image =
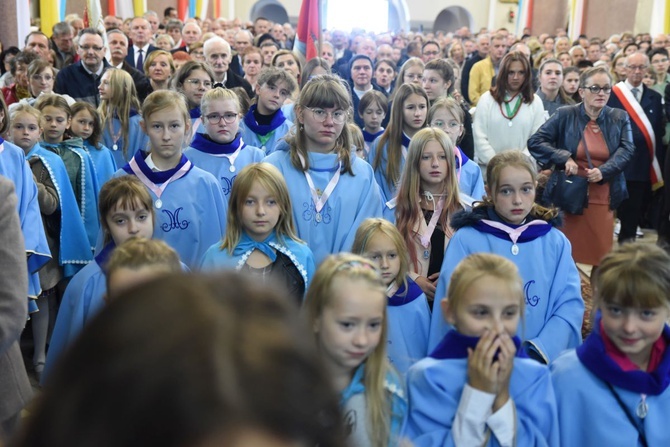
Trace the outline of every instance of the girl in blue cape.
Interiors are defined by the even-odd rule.
[[[364,143],[364,159],[368,160],[371,147],[374,141],[383,134],[384,130],[382,124],[389,110],[388,100],[384,94],[378,91],[373,89],[364,94],[361,98],[358,107],[358,113],[362,118],[364,125],[362,132]]]
[[[76,137],[82,138],[84,143],[84,149],[92,159],[99,185],[102,185],[108,181],[118,169],[113,155],[110,149],[100,143],[103,133],[102,124],[98,112],[90,103],[84,102],[77,102],[71,107],[72,113],[72,119],[70,131]]]
[[[66,100],[58,95],[41,95],[35,106],[41,113],[42,140],[40,144],[43,148],[56,154],[62,159],[67,171],[69,180],[76,197],[78,205],[92,250],[95,246],[99,230],[99,222],[97,210],[97,200],[100,187],[98,183],[92,159],[83,147],[83,141],[80,137],[70,138],[69,130],[71,123],[72,112]]]
[[[42,130],[40,126],[41,116],[38,110],[26,104],[20,104],[12,109],[10,135],[13,141],[23,150],[30,165],[38,190],[38,199],[43,222],[52,258],[39,272],[40,284],[42,291],[37,299],[38,311],[31,315],[34,344],[33,365],[38,376],[42,374],[45,362],[50,309],[56,309],[58,296],[56,285],[63,279],[71,277],[92,260],[92,253],[84,225],[62,159],[54,153],[41,148],[38,142]]]
[[[389,364],[386,353],[386,345],[388,326],[386,315],[386,287],[375,263],[357,255],[342,253],[327,258],[319,267],[308,291],[305,304],[309,328],[313,331],[318,351],[335,390],[340,393],[348,445],[357,446],[401,446],[400,433],[404,424],[407,408],[407,402],[403,385],[395,369]]]
[[[404,376],[411,365],[427,355],[428,332],[430,321],[430,310],[426,296],[421,289],[409,276],[409,259],[406,246],[402,236],[393,224],[381,218],[365,219],[357,231],[351,252],[365,257],[378,264],[386,288],[388,324],[388,358],[392,365]]]
[[[518,335],[523,338],[524,348],[530,357],[547,364],[554,359],[564,350],[576,347],[581,343],[581,328],[584,309],[579,275],[571,255],[571,246],[565,235],[556,228],[558,213],[557,209],[547,209],[535,204],[536,170],[530,159],[519,151],[510,151],[493,156],[487,171],[487,197],[470,211],[454,216],[450,225],[456,230],[446,250],[435,295],[441,298],[445,296],[451,274],[458,263],[470,254],[480,252],[496,253],[516,263],[524,283],[525,305],[524,328]],[[429,340],[429,351],[436,346],[450,328],[439,312],[432,312]]]
[[[406,433],[416,447],[471,446],[557,446],[560,439],[555,398],[549,370],[546,366],[524,357],[520,341],[516,336],[519,324],[523,325],[524,295],[523,284],[516,266],[508,260],[494,254],[480,253],[468,256],[453,271],[447,296],[433,312],[441,312],[454,329],[448,332],[429,356],[411,367],[408,374],[408,394],[410,402]]]
[[[439,128],[447,133],[455,146],[456,166],[460,191],[475,200],[482,200],[485,194],[484,184],[481,171],[478,164],[468,158],[458,145],[464,134],[464,122],[465,114],[462,108],[454,98],[440,98],[433,102],[428,114],[428,122],[431,127]]]
[[[419,130],[425,127],[429,101],[426,93],[421,86],[413,84],[404,84],[399,87],[392,102],[390,119],[387,127],[382,135],[374,141],[370,148],[368,159],[375,172],[375,178],[381,190],[384,202],[391,200],[396,196],[401,174],[404,167],[411,139]]]
[[[107,69],[100,79],[99,92],[101,101],[98,110],[103,131],[102,136],[102,143],[111,150],[117,167],[124,166],[133,156],[137,151],[145,148],[149,140],[140,127],[141,117],[139,113],[140,105],[133,79],[128,73],[120,69]]]
[[[78,335],[86,323],[103,308],[106,289],[106,279],[105,268],[108,260],[115,247],[134,237],[141,238],[151,238],[154,230],[154,216],[153,200],[145,186],[135,176],[121,176],[108,181],[100,190],[99,206],[101,225],[104,238],[104,248],[95,256],[94,260],[75,275],[66,288],[57,316],[46,360],[44,377],[46,377],[56,361],[67,347]]]
[[[303,298],[315,270],[313,255],[308,246],[297,237],[293,223],[291,202],[287,186],[280,172],[272,165],[265,163],[255,163],[243,168],[233,186],[229,203],[226,235],[221,243],[216,243],[209,248],[202,259],[201,268],[206,270],[233,269],[250,274],[261,282],[273,280],[275,284],[284,286],[291,296],[295,297],[297,304],[302,304]]]
[[[223,193],[227,198],[230,194],[233,182],[240,171],[248,164],[261,161],[265,155],[259,148],[247,145],[241,137],[239,130],[240,120],[240,105],[238,96],[231,90],[217,87],[204,94],[201,103],[201,122],[205,133],[196,133],[189,147],[184,151],[184,155],[196,166],[214,175],[220,181]]]
[[[594,278],[594,304],[595,320],[594,329],[581,346],[562,355],[552,363],[551,368],[557,402],[560,430],[561,446],[590,446],[594,445],[627,446],[670,446],[670,431],[667,426],[670,415],[670,330],[670,257],[665,251],[651,244],[625,244],[603,257]]]
[[[351,108],[351,100],[346,86],[340,78],[332,75],[321,75],[309,81],[303,89],[296,104],[297,127],[295,133],[287,137],[289,151],[277,151],[266,157],[265,161],[274,165],[281,171],[289,187],[293,209],[293,215],[299,237],[312,249],[317,264],[330,254],[351,250],[356,228],[368,217],[382,217],[381,196],[370,165],[356,156],[352,149],[350,132],[346,124],[348,112]]]
[[[266,67],[261,71],[256,88],[255,102],[246,114],[243,121],[240,125],[240,130],[243,140],[249,144],[260,148],[268,155],[275,151],[277,142],[288,134],[293,124],[282,112],[281,107],[284,103],[297,89],[297,83],[293,76],[284,69],[273,67]]]
[[[151,152],[138,151],[132,159],[116,175],[136,175],[147,188],[154,199],[157,221],[153,237],[163,240],[176,250],[183,262],[190,268],[196,268],[207,249],[222,238],[225,233],[227,201],[221,190],[221,186],[213,175],[195,166],[182,154],[182,149],[190,134],[191,124],[186,103],[182,94],[169,90],[159,90],[150,94],[143,103],[141,127],[149,135]]]
[[[203,97],[206,92],[212,89],[214,82],[214,74],[210,66],[203,62],[192,60],[187,62],[179,68],[173,77],[172,82],[172,89],[182,94],[186,100],[192,127],[195,132],[201,130],[201,102]]]

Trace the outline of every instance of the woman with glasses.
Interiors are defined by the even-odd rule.
[[[584,208],[582,216],[564,212],[564,225],[562,230],[571,242],[573,258],[577,262],[595,266],[599,264],[601,257],[612,249],[614,220],[613,212],[627,195],[623,170],[634,154],[630,119],[625,111],[608,107],[607,103],[612,89],[612,77],[606,67],[593,67],[584,71],[580,77],[579,93],[583,103],[562,107],[528,140],[528,149],[542,167],[546,169],[564,170],[567,177],[574,176],[586,177],[588,181],[588,206]],[[583,199],[575,196],[575,201]]]
[[[489,91],[484,93],[478,101],[474,119],[473,127],[475,154],[477,160],[484,173],[488,163],[496,154],[510,150],[521,150],[525,155],[529,155],[526,145],[528,138],[541,126],[545,119],[544,107],[542,101],[533,91],[531,67],[527,56],[521,52],[513,51],[503,57],[495,82]]]
[[[257,147],[249,146],[242,139],[239,130],[241,115],[239,97],[231,90],[218,87],[207,92],[203,97],[201,103],[201,121],[204,129],[204,133],[196,133],[189,147],[184,151],[184,155],[196,166],[214,175],[221,184],[223,193],[227,199],[231,192],[233,182],[240,170],[249,164],[262,161],[265,156],[264,152]]]
[[[351,250],[357,227],[365,218],[382,216],[381,194],[377,185],[370,165],[357,157],[351,149],[351,134],[346,125],[352,105],[347,85],[339,77],[325,74],[310,80],[301,91],[295,107],[297,121],[293,132],[286,137],[289,149],[276,151],[263,160],[276,166],[283,174],[289,187],[293,209],[293,214],[299,238],[306,242],[312,250],[317,265],[330,254]]]

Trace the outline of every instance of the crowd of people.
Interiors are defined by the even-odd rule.
[[[551,34],[515,36],[505,29],[422,33],[323,32],[319,56],[307,61],[293,50],[293,27],[268,21],[177,19],[175,8],[166,8],[162,21],[154,11],[131,19],[104,17],[105,34],[75,18],[27,35],[23,49],[7,48],[0,55],[0,192],[0,442],[15,433],[14,445],[117,445],[143,442],[176,445],[288,446],[663,445],[670,443],[664,424],[670,405],[670,254],[670,197],[662,180],[670,176],[666,127],[670,113],[669,36],[628,33],[570,41],[562,29]],[[18,344],[28,314],[34,349],[27,366],[45,387],[34,402]],[[577,263],[592,265],[593,311],[586,315]],[[642,227],[657,230],[659,245],[634,243]],[[584,332],[584,319],[592,319],[592,331]],[[118,423],[120,413],[133,423]]]

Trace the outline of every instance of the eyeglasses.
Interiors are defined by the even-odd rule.
[[[189,79],[184,82],[186,82],[194,86],[203,86],[206,88],[211,88],[212,86],[212,82],[210,81],[205,80],[205,81],[197,79]]]
[[[584,86],[581,88],[583,88],[587,90],[594,94],[598,94],[601,91],[606,94],[608,94],[611,92],[612,88],[611,86],[605,86],[601,87],[596,85],[591,85],[593,86]]]
[[[404,76],[406,78],[410,80],[410,81],[414,81],[416,80],[421,81],[423,78],[423,74],[415,74],[405,73]]]
[[[206,119],[209,124],[214,125],[219,124],[222,118],[225,123],[232,124],[238,118],[238,114],[234,113],[225,113],[223,114],[213,113],[205,116]]]
[[[646,65],[629,65],[626,67],[632,71],[642,70],[643,71],[647,69],[649,67]]]
[[[322,109],[318,108],[310,108],[306,108],[311,111],[315,120],[319,123],[321,123],[325,121],[328,115],[330,115],[334,123],[339,124],[343,124],[346,120],[348,115],[346,111],[340,110],[336,110],[332,112],[328,112]]]
[[[95,52],[99,52],[103,50],[103,47],[97,46],[80,46],[79,48],[85,52],[87,52],[91,50],[94,50]]]
[[[454,130],[461,127],[461,123],[455,120],[449,121],[450,122],[445,122],[441,120],[435,120],[431,125],[435,127],[445,130],[448,128],[450,130]]]

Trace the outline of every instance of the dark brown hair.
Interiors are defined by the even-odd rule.
[[[534,95],[532,85],[532,74],[529,59],[522,53],[517,51],[513,51],[504,56],[500,64],[500,68],[496,78],[496,84],[492,86],[490,91],[492,96],[497,103],[502,104],[508,89],[508,79],[510,67],[513,62],[519,62],[522,64],[524,73],[524,81],[520,88],[520,92],[522,96],[522,101],[528,104],[532,103]]]

